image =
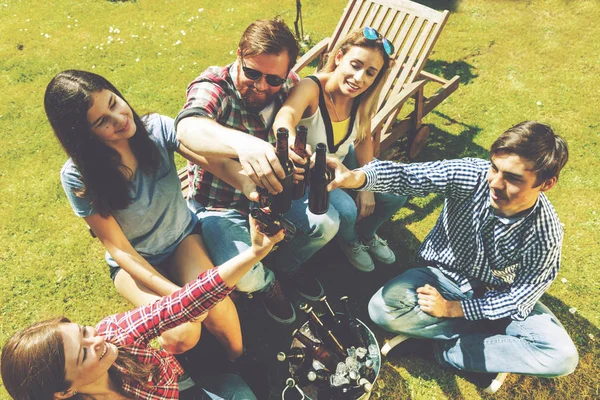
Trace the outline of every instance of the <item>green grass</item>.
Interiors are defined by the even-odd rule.
[[[295,17],[295,1],[148,1],[126,2],[57,0],[51,2],[0,0],[0,222],[0,268],[5,275],[0,281],[0,344],[15,331],[39,319],[63,313],[81,323],[93,323],[107,315],[130,307],[116,293],[109,279],[101,245],[87,233],[83,221],[74,216],[60,186],[59,171],[66,157],[55,140],[43,113],[43,95],[47,82],[59,71],[71,68],[91,70],[105,76],[119,88],[139,112],[156,111],[174,117],[184,102],[186,85],[208,65],[222,65],[231,61],[241,32],[252,20],[281,14],[290,25]],[[600,398],[600,346],[600,280],[598,248],[600,244],[599,165],[600,120],[598,116],[600,77],[600,5],[595,1],[500,1],[468,0],[459,2],[423,1],[434,8],[449,8],[452,14],[425,69],[450,77],[455,73],[461,74],[461,87],[424,121],[432,126],[430,145],[418,158],[422,160],[486,155],[490,145],[500,132],[523,120],[534,119],[549,123],[570,143],[570,160],[556,188],[548,193],[566,228],[561,272],[543,299],[556,313],[577,344],[582,360],[572,376],[553,380],[511,376],[497,397],[501,399]],[[473,386],[425,359],[392,359],[384,365],[379,396],[385,399],[466,399],[486,397]],[[388,278],[408,267],[417,247],[435,222],[441,206],[439,197],[415,200],[382,229],[399,255],[401,268],[376,273],[370,282],[356,274],[346,274],[360,290],[355,298],[362,301]],[[332,32],[346,2],[341,0],[303,2],[304,29],[314,43]],[[342,257],[332,249],[318,254],[316,262]],[[330,274],[344,274],[351,267],[337,264]],[[378,331],[380,341],[390,336]],[[0,387],[0,399],[7,395]]]

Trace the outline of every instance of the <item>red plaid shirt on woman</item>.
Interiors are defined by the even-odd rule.
[[[214,120],[223,126],[247,133],[273,144],[276,140],[272,127],[273,118],[265,120],[262,114],[253,112],[247,110],[240,94],[235,85],[230,69],[237,68],[237,62],[224,67],[210,67],[191,83],[187,89],[187,99],[183,109],[176,118],[175,127],[183,119],[189,117],[206,117]],[[189,161],[188,166],[188,174],[190,185],[190,196],[207,208],[219,210],[228,209],[235,209],[243,213],[248,213],[249,202],[242,192]],[[293,86],[299,81],[299,77],[294,72],[290,72],[287,79],[273,100],[273,116],[281,107]]]
[[[166,400],[179,398],[178,379],[183,373],[182,367],[171,353],[148,346],[150,340],[159,336],[164,332],[200,316],[225,298],[232,290],[222,280],[217,269],[214,268],[199,275],[198,279],[186,285],[181,289],[149,305],[139,307],[134,310],[106,317],[96,327],[97,331],[109,342],[118,346],[120,352],[125,351],[135,355],[141,364],[157,364],[159,373],[148,377],[147,385],[141,385],[134,381],[127,380],[128,371],[120,369],[124,377],[122,385],[123,391],[134,398]]]

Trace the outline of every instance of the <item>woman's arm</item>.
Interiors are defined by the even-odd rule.
[[[283,230],[272,236],[265,236],[257,231],[256,221],[250,216],[250,230],[252,246],[248,249],[220,266],[201,273],[197,279],[185,285],[180,289],[167,296],[163,297],[151,304],[139,307],[133,310],[106,318],[99,325],[106,335],[125,335],[144,344],[168,330],[191,320],[205,313],[226,297],[241,278],[259,261],[266,256],[275,244],[283,239],[284,235]]]
[[[136,251],[126,237],[116,220],[111,216],[105,218],[96,213],[84,218],[84,219],[112,257],[120,267],[134,278],[161,296],[169,295],[180,288],[163,276]]]
[[[289,144],[293,143],[295,139],[295,128],[303,117],[311,116],[317,111],[319,100],[319,87],[315,82],[308,78],[304,78],[294,87],[276,116],[273,125],[273,129],[275,132],[280,128],[286,128],[289,132]],[[294,152],[290,150],[289,155],[290,159],[297,165],[303,165],[306,161],[299,156]],[[294,178],[294,180],[303,180],[303,172],[296,168]],[[311,149],[307,144],[307,153],[311,156]]]

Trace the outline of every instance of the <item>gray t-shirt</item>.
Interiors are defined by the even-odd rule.
[[[161,156],[160,167],[150,176],[140,170],[136,171],[131,184],[130,193],[133,202],[126,208],[111,213],[136,251],[152,265],[157,266],[173,253],[181,241],[191,233],[197,221],[197,217],[187,207],[181,191],[180,182],[174,160],[174,153],[179,147],[172,118],[153,114],[143,119],[151,138],[158,147]],[[61,170],[61,181],[68,199],[76,215],[86,217],[97,213],[88,196],[80,197],[74,193],[80,191],[84,188],[81,176],[75,164],[69,158]],[[107,251],[106,260],[113,267],[118,266]]]

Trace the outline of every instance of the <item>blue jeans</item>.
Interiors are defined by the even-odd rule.
[[[336,189],[330,193],[330,204],[339,212],[340,220],[339,237],[346,243],[354,243],[360,238],[366,240],[372,240],[376,232],[384,222],[388,220],[405,204],[407,197],[384,193],[374,193],[376,203],[374,212],[369,216],[356,223],[358,211],[356,204],[353,198],[349,193],[342,189]],[[349,169],[356,169],[358,166],[354,150],[354,146],[350,146],[349,151],[344,159],[343,164]]]
[[[202,378],[199,384],[180,392],[180,400],[256,400],[256,397],[246,383],[239,375],[231,374],[220,375]]]
[[[297,227],[296,237],[291,242],[280,242],[278,250],[269,255],[269,265],[270,269],[265,267],[262,262],[257,263],[238,283],[236,287],[238,291],[249,293],[266,290],[274,280],[272,269],[285,276],[289,276],[295,271],[317,251],[333,238],[338,231],[339,223],[339,213],[331,207],[327,213],[320,215],[311,214],[308,208],[308,193],[304,198],[293,201],[291,210],[283,215]],[[248,217],[235,210],[215,211],[198,208],[197,203],[187,204],[191,207],[196,206],[197,214],[201,224],[202,236],[211,259],[215,265],[220,265],[244,251],[251,246],[248,221]]]
[[[473,298],[473,290],[462,293],[457,285],[435,267],[412,268],[390,281],[374,294],[369,303],[368,309],[370,317],[377,325],[391,332],[405,334],[412,337],[435,339],[434,347],[436,359],[441,365],[467,371],[496,373],[506,372],[547,377],[555,377],[569,374],[573,372],[578,362],[578,354],[574,344],[562,325],[551,311],[539,301],[524,322],[509,319],[470,321],[463,318],[436,318],[422,311],[418,305],[416,289],[427,284],[436,288],[445,299],[456,301]]]

